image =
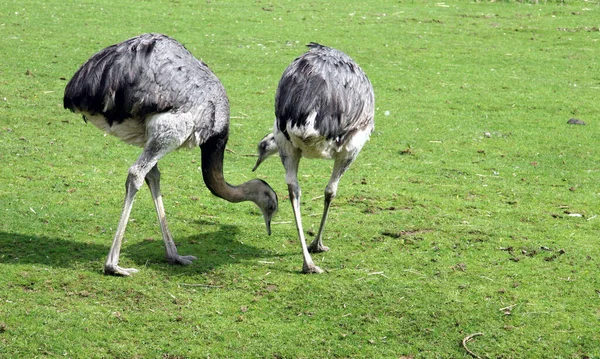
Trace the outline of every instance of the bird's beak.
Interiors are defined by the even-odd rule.
[[[263,211],[263,216],[267,232],[270,237],[271,234],[271,226],[272,218],[276,212],[276,210],[269,213],[268,211]]]
[[[259,158],[258,158],[256,163],[252,170],[254,172],[259,166],[263,161],[266,158],[263,155],[259,154]]]
[[[265,223],[267,232],[270,237],[271,234],[271,217],[267,218],[267,216],[265,216]]]

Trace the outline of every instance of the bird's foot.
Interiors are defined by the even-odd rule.
[[[192,263],[192,262],[198,258],[194,257],[196,256],[188,255],[183,256],[177,255],[173,256],[169,256],[167,257],[167,261],[171,264],[188,265]]]
[[[138,272],[138,269],[134,268],[124,268],[120,267],[117,265],[110,265],[106,264],[104,268],[104,273],[108,275],[121,276],[130,276],[130,275]]]
[[[306,262],[303,266],[303,268],[302,273],[307,274],[318,274],[323,273],[323,270],[317,266],[313,264],[306,264]]]
[[[321,243],[319,241],[315,240],[308,246],[308,251],[311,253],[315,253],[326,252],[330,250],[330,248],[326,246],[325,246]]]

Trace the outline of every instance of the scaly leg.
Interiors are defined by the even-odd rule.
[[[323,233],[328,216],[329,209],[332,201],[335,197],[337,192],[338,184],[342,176],[349,167],[353,161],[353,159],[342,159],[336,158],[330,180],[325,190],[324,197],[324,207],[321,221],[317,236],[309,246],[308,250],[313,253],[324,252],[329,250],[329,247],[323,245]]]
[[[129,170],[129,174],[126,181],[126,191],[123,208],[119,223],[105,264],[104,271],[105,274],[128,276],[134,273],[138,272],[138,270],[134,268],[123,268],[118,265],[122,242],[126,227],[128,222],[135,196],[142,184],[147,170],[144,170],[144,166],[139,166],[138,161]]]
[[[300,190],[298,186],[288,185],[288,189],[291,202],[295,218],[298,235],[301,243],[302,248],[303,260],[303,266],[302,273],[321,273],[324,271],[314,264],[307,247],[306,242],[304,235],[302,226],[302,222],[300,212]]]
[[[187,265],[192,263],[192,261],[198,259],[194,256],[189,255],[187,256],[181,256],[179,255],[176,247],[167,225],[166,216],[160,190],[160,172],[156,164],[148,173],[145,178],[146,182],[150,189],[156,210],[161,229],[162,235],[166,250],[166,258],[169,263]]]
[[[131,211],[135,196],[143,184],[148,174],[156,165],[161,158],[181,145],[181,140],[177,133],[161,130],[160,126],[162,117],[168,120],[167,116],[161,114],[150,120],[155,127],[149,126],[148,131],[150,138],[145,147],[143,152],[133,165],[129,169],[129,173],[126,182],[126,193],[122,212],[116,232],[105,264],[104,271],[105,274],[128,276],[139,271],[134,268],[123,268],[118,265],[122,242]],[[159,205],[162,206],[162,200]],[[170,124],[166,121],[167,126]],[[164,208],[162,212],[164,215]]]
[[[282,161],[286,171],[286,181],[288,184],[288,190],[291,203],[295,219],[298,235],[302,246],[303,264],[302,273],[321,273],[324,271],[314,264],[307,247],[302,225],[300,210],[300,202],[301,192],[297,178],[298,165],[300,157],[300,153],[293,157],[282,156]]]

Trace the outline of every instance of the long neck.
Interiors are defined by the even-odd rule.
[[[216,196],[235,203],[250,200],[242,190],[242,186],[232,186],[225,181],[223,173],[223,162],[225,149],[228,137],[228,132],[223,133],[225,134],[214,136],[201,145],[201,156],[203,179],[208,189]]]

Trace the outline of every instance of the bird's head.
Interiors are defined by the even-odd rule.
[[[258,157],[257,161],[252,171],[255,171],[264,160],[270,156],[278,152],[278,149],[273,133],[270,133],[263,138],[259,143],[257,147]]]
[[[271,222],[272,218],[278,209],[278,199],[276,193],[267,182],[259,179],[254,179],[244,184],[244,189],[248,195],[249,199],[255,203],[259,207],[262,212],[268,234],[271,235]]]

